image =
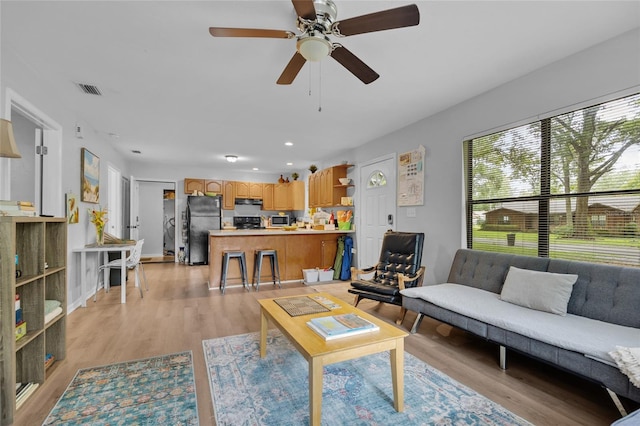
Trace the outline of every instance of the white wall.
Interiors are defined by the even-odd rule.
[[[453,256],[458,248],[467,246],[463,230],[464,216],[462,142],[470,136],[524,121],[530,121],[564,111],[633,93],[640,91],[640,30],[635,30],[557,62],[467,101],[355,149],[353,157],[357,164],[380,156],[390,151],[406,152],[422,144],[426,149],[425,174],[425,205],[416,207],[416,218],[407,218],[405,207],[398,207],[397,230],[425,232],[425,243],[422,262],[427,268],[426,283],[442,282],[446,280]]]
[[[2,53],[0,89],[0,117],[10,117],[10,112],[6,110],[7,89],[11,89],[37,109],[62,126],[62,198],[66,192],[72,192],[77,195],[79,201],[81,185],[81,148],[86,147],[101,159],[100,176],[100,199],[103,205],[107,202],[108,181],[107,176],[107,163],[115,164],[125,176],[129,174],[128,167],[124,160],[98,132],[83,121],[82,117],[69,110],[61,97],[51,91],[44,77],[47,73],[24,66],[19,56],[3,46]],[[68,240],[67,251],[68,267],[67,271],[68,289],[68,311],[72,311],[80,305],[81,294],[80,279],[89,281],[88,286],[94,286],[96,277],[92,273],[96,267],[96,259],[92,256],[88,256],[88,264],[89,274],[79,271],[79,259],[71,250],[95,241],[95,232],[88,219],[88,209],[97,205],[86,203],[80,203],[79,214],[79,223],[68,225]],[[84,139],[75,138],[74,126],[77,122],[84,127]],[[59,202],[64,206],[64,199]]]

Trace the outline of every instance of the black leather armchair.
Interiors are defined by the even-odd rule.
[[[364,298],[392,304],[402,306],[402,299],[401,290],[422,285],[425,267],[420,266],[424,240],[424,233],[413,233],[389,231],[384,235],[379,261],[376,266],[364,269],[351,268],[351,288],[347,291],[355,295],[354,307]],[[406,309],[402,308],[396,323],[401,324],[406,313]],[[370,280],[363,280],[359,277],[364,274],[370,274],[375,273]]]

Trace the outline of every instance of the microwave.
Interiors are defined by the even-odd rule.
[[[271,226],[275,227],[282,226],[288,226],[290,220],[289,215],[272,215],[271,218]]]

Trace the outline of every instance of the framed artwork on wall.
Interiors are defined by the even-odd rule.
[[[71,224],[75,224],[79,222],[79,208],[76,195],[71,193],[66,193],[66,202],[67,212],[66,210],[67,218],[67,223]]]
[[[81,201],[92,203],[99,203],[99,189],[100,167],[100,161],[98,157],[85,148],[82,148],[81,153]]]

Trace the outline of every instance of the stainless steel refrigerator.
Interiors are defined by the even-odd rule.
[[[208,264],[209,256],[209,230],[217,230],[221,229],[221,196],[212,197],[206,196],[188,196],[187,201],[186,217],[187,221],[187,249],[188,263],[192,265],[197,264]]]

